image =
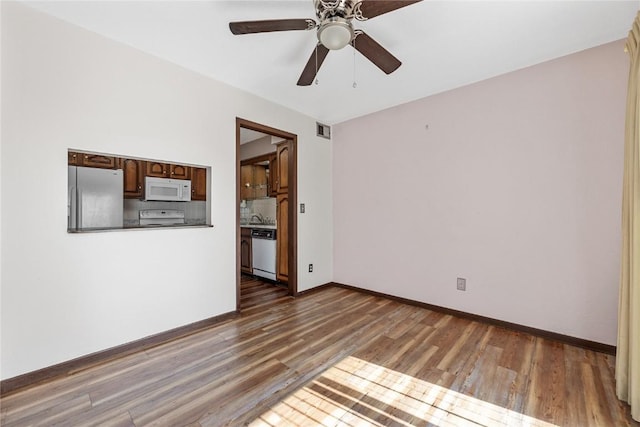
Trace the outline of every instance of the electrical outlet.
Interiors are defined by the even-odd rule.
[[[457,278],[457,290],[464,291],[466,291],[466,279],[464,278]]]
[[[313,272],[313,264],[309,264],[308,270],[310,273]]]
[[[305,213],[305,205],[306,204],[302,203],[300,205],[300,213]]]

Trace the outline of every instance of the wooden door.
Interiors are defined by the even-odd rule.
[[[187,180],[191,178],[191,172],[192,168],[187,166],[171,164],[169,169],[170,171],[170,178]]]
[[[277,224],[276,259],[277,269],[276,276],[277,280],[284,283],[288,283],[289,261],[289,229],[288,222],[289,200],[288,194],[278,194],[276,199],[277,219]]]
[[[146,161],[146,176],[165,178],[165,177],[169,177],[169,169],[167,164],[159,162],[151,161]]]
[[[207,193],[207,168],[197,168],[193,167],[191,172],[192,190],[192,195],[191,199],[194,200],[206,201]]]
[[[289,186],[289,160],[291,148],[291,144],[290,141],[283,142],[285,143],[278,144],[276,154],[277,181],[276,184],[277,190],[275,191],[279,194],[287,193]]]
[[[145,162],[140,160],[121,158],[119,167],[123,170],[124,194],[124,198],[142,198],[144,194],[144,172]]]

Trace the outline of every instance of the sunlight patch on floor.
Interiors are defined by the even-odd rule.
[[[442,387],[355,357],[348,357],[298,391],[264,413],[250,425],[255,426],[354,426],[423,425],[427,423],[438,426],[514,426],[551,427],[555,425]]]

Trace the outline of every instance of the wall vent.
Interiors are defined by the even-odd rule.
[[[316,121],[317,136],[329,139],[331,138],[331,130],[330,126],[317,122]]]

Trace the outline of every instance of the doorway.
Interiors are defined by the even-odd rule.
[[[277,210],[286,213],[286,220],[277,225],[276,238],[281,235],[280,246],[286,239],[286,247],[278,248],[282,255],[278,261],[278,277],[287,277],[287,284],[288,294],[292,296],[297,295],[297,191],[297,135],[278,129],[240,118],[236,118],[236,244],[237,251],[236,274],[236,310],[240,311],[242,286],[241,281],[242,250],[241,245],[241,211],[240,206],[243,199],[241,188],[241,153],[242,135],[248,130],[283,140],[277,149],[277,162],[281,163],[279,171],[286,171],[281,174],[282,178],[278,183],[277,200]]]

